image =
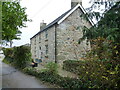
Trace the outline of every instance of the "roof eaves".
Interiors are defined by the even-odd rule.
[[[55,23],[51,25],[50,24],[52,23],[49,24],[44,28],[41,30],[36,34],[32,37],[30,39],[34,38],[36,36],[46,30],[50,27],[54,25],[55,24],[57,23]]]

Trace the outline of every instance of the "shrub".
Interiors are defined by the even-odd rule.
[[[85,59],[83,60],[98,60],[98,59],[103,61],[118,60],[119,60],[120,56],[120,43],[116,43],[111,40],[106,40],[108,39],[101,37],[100,37],[90,40],[91,44],[91,50],[87,52],[86,57],[84,57]]]
[[[28,65],[31,60],[32,62],[31,56],[30,47],[26,46],[19,46],[21,47],[7,48],[3,48],[3,51],[5,56],[5,60],[2,61],[8,64],[11,64],[20,69],[25,68],[27,65],[27,63]]]
[[[5,57],[3,61],[4,63],[11,64],[13,61],[13,55],[14,55],[13,51],[14,53],[13,48],[4,48],[1,50],[3,50]]]
[[[80,61],[71,60],[67,60],[63,62],[63,69],[64,69],[68,71],[76,73],[77,71],[76,72],[77,69],[76,68],[80,65]],[[82,64],[82,61],[81,62]]]
[[[47,71],[42,72],[37,70],[34,68],[24,68],[23,71],[24,72],[30,75],[36,76],[38,78],[43,81],[49,82],[53,84],[57,84],[58,77],[59,78],[63,78],[61,77],[57,74]]]
[[[58,85],[63,88],[87,88],[87,84],[86,86],[80,79],[71,78],[67,77],[61,77],[60,75],[53,73],[52,73],[48,71],[43,72],[39,71],[38,71],[34,68],[24,68],[23,71],[28,74],[31,75],[35,76],[41,80],[46,82],[50,82],[49,83]]]
[[[42,70],[42,71],[46,71],[51,73],[56,74],[58,73],[57,68],[58,70],[58,65],[57,64],[53,62],[48,62],[50,63],[46,64],[45,68],[47,68]]]
[[[28,74],[31,75],[38,77],[38,74],[36,69],[31,67],[24,67],[26,68],[22,69],[23,72]]]
[[[7,63],[5,64],[9,64],[12,63],[8,60],[4,58],[2,62]]]
[[[12,58],[13,58],[13,48],[5,48],[1,49],[3,50],[5,57]]]
[[[120,84],[119,85],[120,79],[119,75],[120,73],[120,61],[114,61],[116,60],[108,61],[68,61],[70,60],[62,62],[64,63],[63,68],[68,71],[72,72],[79,75],[81,80],[84,82],[85,80],[86,85],[90,87],[91,88],[120,88],[119,86]]]
[[[26,46],[21,46],[19,47],[14,47],[14,58],[13,56],[14,60],[14,65],[19,68],[21,69],[26,67],[27,64],[30,60],[31,62],[31,56],[30,47]]]

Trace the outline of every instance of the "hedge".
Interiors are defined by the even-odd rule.
[[[32,60],[31,57],[30,47],[26,46],[18,46],[20,47],[7,48],[3,48],[4,56],[5,54],[5,59],[2,61],[7,62],[8,62],[13,65],[17,68],[21,69],[26,67],[28,63]]]
[[[48,82],[52,84],[54,84],[58,85],[62,88],[89,88],[87,84],[86,86],[86,83],[83,83],[80,79],[65,77],[61,77],[60,75],[53,73],[52,73],[48,71],[43,72],[39,71],[34,68],[25,68],[24,67],[23,72],[28,74],[31,75],[32,75],[38,78],[43,81]]]
[[[64,61],[63,64],[63,69],[67,70],[68,71],[72,72],[79,75],[79,76],[82,81],[86,81],[89,82],[89,86],[97,88],[120,88],[120,76],[119,78],[120,72],[120,61],[113,61],[115,60],[111,61],[80,61],[66,60],[68,61]]]

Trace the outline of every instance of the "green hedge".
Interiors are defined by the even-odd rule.
[[[89,87],[100,88],[120,88],[120,76],[119,78],[120,72],[120,61],[80,61],[66,60],[68,61],[64,61],[63,64],[63,69],[67,70],[68,71],[72,72],[79,75],[79,76],[82,81],[86,81],[90,83],[88,85]]]
[[[5,57],[3,61],[4,62],[8,64],[12,63],[13,62],[13,58],[14,52],[13,48],[4,48],[1,50],[3,50]]]
[[[63,88],[89,88],[87,84],[86,86],[86,83],[83,82],[79,79],[72,78],[66,77],[61,77],[60,75],[47,71],[44,72],[38,71],[34,68],[25,68],[24,67],[23,72],[28,74],[31,75],[32,75],[38,78],[43,81],[48,82],[52,84],[54,84],[58,85]]]
[[[30,61],[32,60],[31,57],[30,47],[26,46],[21,46],[19,47],[7,48],[3,48],[3,51],[5,56],[5,60],[2,61],[7,62],[8,62],[16,67],[20,69],[25,68]]]
[[[14,58],[13,56],[14,60],[14,65],[19,68],[22,69],[20,68],[25,68],[27,66],[28,62],[32,60],[31,57],[30,47],[26,46],[21,46],[19,47],[15,47],[14,50]]]
[[[14,53],[12,52],[14,51],[13,48],[4,48],[2,49],[3,51],[6,59],[7,58],[13,58]]]

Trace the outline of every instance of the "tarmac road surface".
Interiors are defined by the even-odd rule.
[[[0,71],[0,80],[2,77],[2,88],[50,88],[46,85],[43,85],[43,83],[35,78],[35,77],[27,75],[15,69],[15,68],[8,65],[2,62],[1,62],[4,57],[4,55],[2,54],[0,54],[0,70],[2,68],[1,72],[2,71],[1,73]],[[1,81],[0,83],[1,84]],[[1,89],[1,86],[0,87]]]

